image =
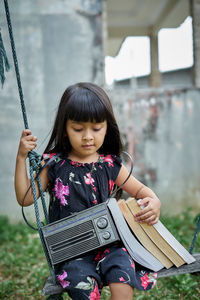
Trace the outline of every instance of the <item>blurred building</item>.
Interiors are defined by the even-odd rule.
[[[143,76],[115,81],[113,87],[109,93],[114,105],[116,114],[121,125],[121,132],[128,151],[135,159],[135,166],[134,170],[136,177],[155,190],[161,199],[163,211],[170,213],[176,213],[186,207],[191,206],[194,210],[199,211],[200,205],[199,199],[200,195],[200,177],[197,166],[200,162],[200,156],[197,149],[200,145],[200,139],[197,131],[199,127],[200,71],[200,29],[199,25],[200,17],[200,0],[156,1],[116,1],[106,1],[107,22],[105,44],[105,53],[112,56],[117,54],[123,42],[127,36],[149,36],[150,42],[151,72],[149,76]],[[193,34],[193,45],[194,65],[190,68],[160,73],[159,69],[158,56],[158,31],[163,28],[177,28],[188,16],[192,16]]]
[[[117,55],[120,47],[127,36],[148,36],[150,40],[151,68],[151,73],[149,77],[149,85],[152,87],[160,87],[162,84],[162,76],[159,70],[158,59],[158,33],[161,28],[176,28],[185,20],[187,16],[192,16],[193,22],[193,43],[194,65],[191,71],[192,82],[195,87],[200,87],[200,64],[199,60],[200,54],[200,28],[199,24],[200,8],[200,0],[153,0],[149,1],[143,0],[124,0],[123,2],[119,0],[111,0],[105,2],[106,19],[105,48],[105,54],[108,55],[113,56]]]

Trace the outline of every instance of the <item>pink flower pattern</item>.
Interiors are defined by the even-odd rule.
[[[141,284],[145,290],[146,290],[149,284],[150,282],[151,284],[151,281],[148,276],[146,272],[145,275],[141,277],[142,284],[141,282]]]
[[[76,166],[74,167],[79,167],[83,165],[84,167],[84,165],[85,164],[81,163],[75,161],[71,161],[71,165]]]
[[[67,273],[65,270],[62,275],[58,275],[57,278],[62,287],[65,288],[69,286],[70,284],[70,282],[65,280],[67,277]]]
[[[58,178],[56,180],[56,183],[53,189],[53,191],[54,191],[57,198],[60,199],[60,203],[63,207],[64,206],[68,204],[66,198],[65,200],[65,195],[68,196],[69,196],[69,186],[67,185],[68,186],[63,185],[62,179]]]
[[[87,185],[91,185],[89,184],[93,185],[94,181],[95,180],[91,177],[91,173],[87,173],[86,175],[87,177],[85,178],[85,182]]]
[[[91,175],[91,173],[86,173],[86,177],[84,176],[85,183],[88,185],[91,185],[94,192],[96,192],[96,187],[94,186],[94,182],[95,182]]]
[[[97,282],[93,277],[88,276],[86,282],[84,281],[79,282],[75,287],[75,288],[86,291],[88,290],[89,292],[88,300],[100,300],[100,295]],[[81,293],[80,295],[80,300],[81,298]]]
[[[114,181],[113,180],[109,180],[109,189],[110,195],[112,193],[114,185]]]
[[[127,252],[127,249],[123,247],[122,250],[126,252]]]
[[[114,163],[114,161],[111,155],[105,155],[107,156],[100,155],[101,158],[106,162],[107,162],[109,167],[112,167],[110,166],[114,167],[113,161]]]
[[[106,253],[110,253],[110,248],[108,248],[103,252]]]
[[[105,257],[105,254],[102,254],[101,251],[98,251],[97,255],[94,257],[94,259],[97,263],[98,262]]]
[[[131,266],[135,271],[135,266],[134,262],[132,262]]]
[[[119,278],[120,282],[125,282],[126,280],[122,277]]]
[[[60,166],[61,168],[62,166],[65,162],[65,161],[64,159]]]
[[[91,292],[90,296],[90,300],[100,300],[100,294],[98,289],[98,285],[96,284],[93,291]]]

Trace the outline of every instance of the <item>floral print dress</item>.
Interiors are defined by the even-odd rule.
[[[133,261],[122,244],[118,243],[111,246],[102,248],[83,255],[75,259],[61,263],[55,266],[57,280],[68,293],[72,299],[84,300],[85,299],[95,300],[100,299],[100,292],[102,285],[108,285],[113,282],[125,283],[140,290],[146,291],[154,287],[158,274],[154,273]],[[100,155],[98,161],[94,163],[81,163],[70,160],[67,156],[60,156],[49,163],[48,176],[50,181],[52,194],[52,201],[50,213],[50,221],[53,222],[68,216],[75,212],[81,211],[95,205],[105,202],[112,193],[115,182],[121,167],[121,159],[114,155]],[[56,154],[52,153],[43,155],[45,161],[47,161]]]

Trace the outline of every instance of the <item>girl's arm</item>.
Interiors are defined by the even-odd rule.
[[[26,164],[26,159],[29,151],[33,150],[36,147],[37,143],[36,145],[37,138],[32,135],[30,130],[28,129],[27,129],[22,132],[16,160],[15,179],[15,187],[16,197],[19,204],[24,206],[28,206],[32,204],[34,200],[33,199],[32,189],[30,187],[30,179],[28,178]],[[44,191],[45,190],[47,186],[49,181],[48,179],[47,172],[48,168],[45,168],[40,175],[42,187]],[[36,183],[36,187],[37,197],[39,197],[39,190],[37,185]],[[24,200],[24,197],[28,189],[29,189],[27,194]]]
[[[125,185],[121,188],[126,191],[128,194],[136,199],[141,199],[140,203],[138,204],[141,206],[145,206],[143,210],[134,215],[136,221],[140,222],[144,222],[150,225],[156,224],[159,221],[161,203],[160,201],[153,191],[149,188],[136,179],[134,176],[130,176],[129,180],[124,184]],[[122,166],[116,181],[116,185],[120,186],[125,180],[128,176],[129,172],[122,164]]]

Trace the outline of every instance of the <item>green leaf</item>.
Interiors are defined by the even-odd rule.
[[[76,287],[77,288],[85,290],[90,290],[91,289],[91,285],[89,283],[83,282],[81,282],[77,284]]]

